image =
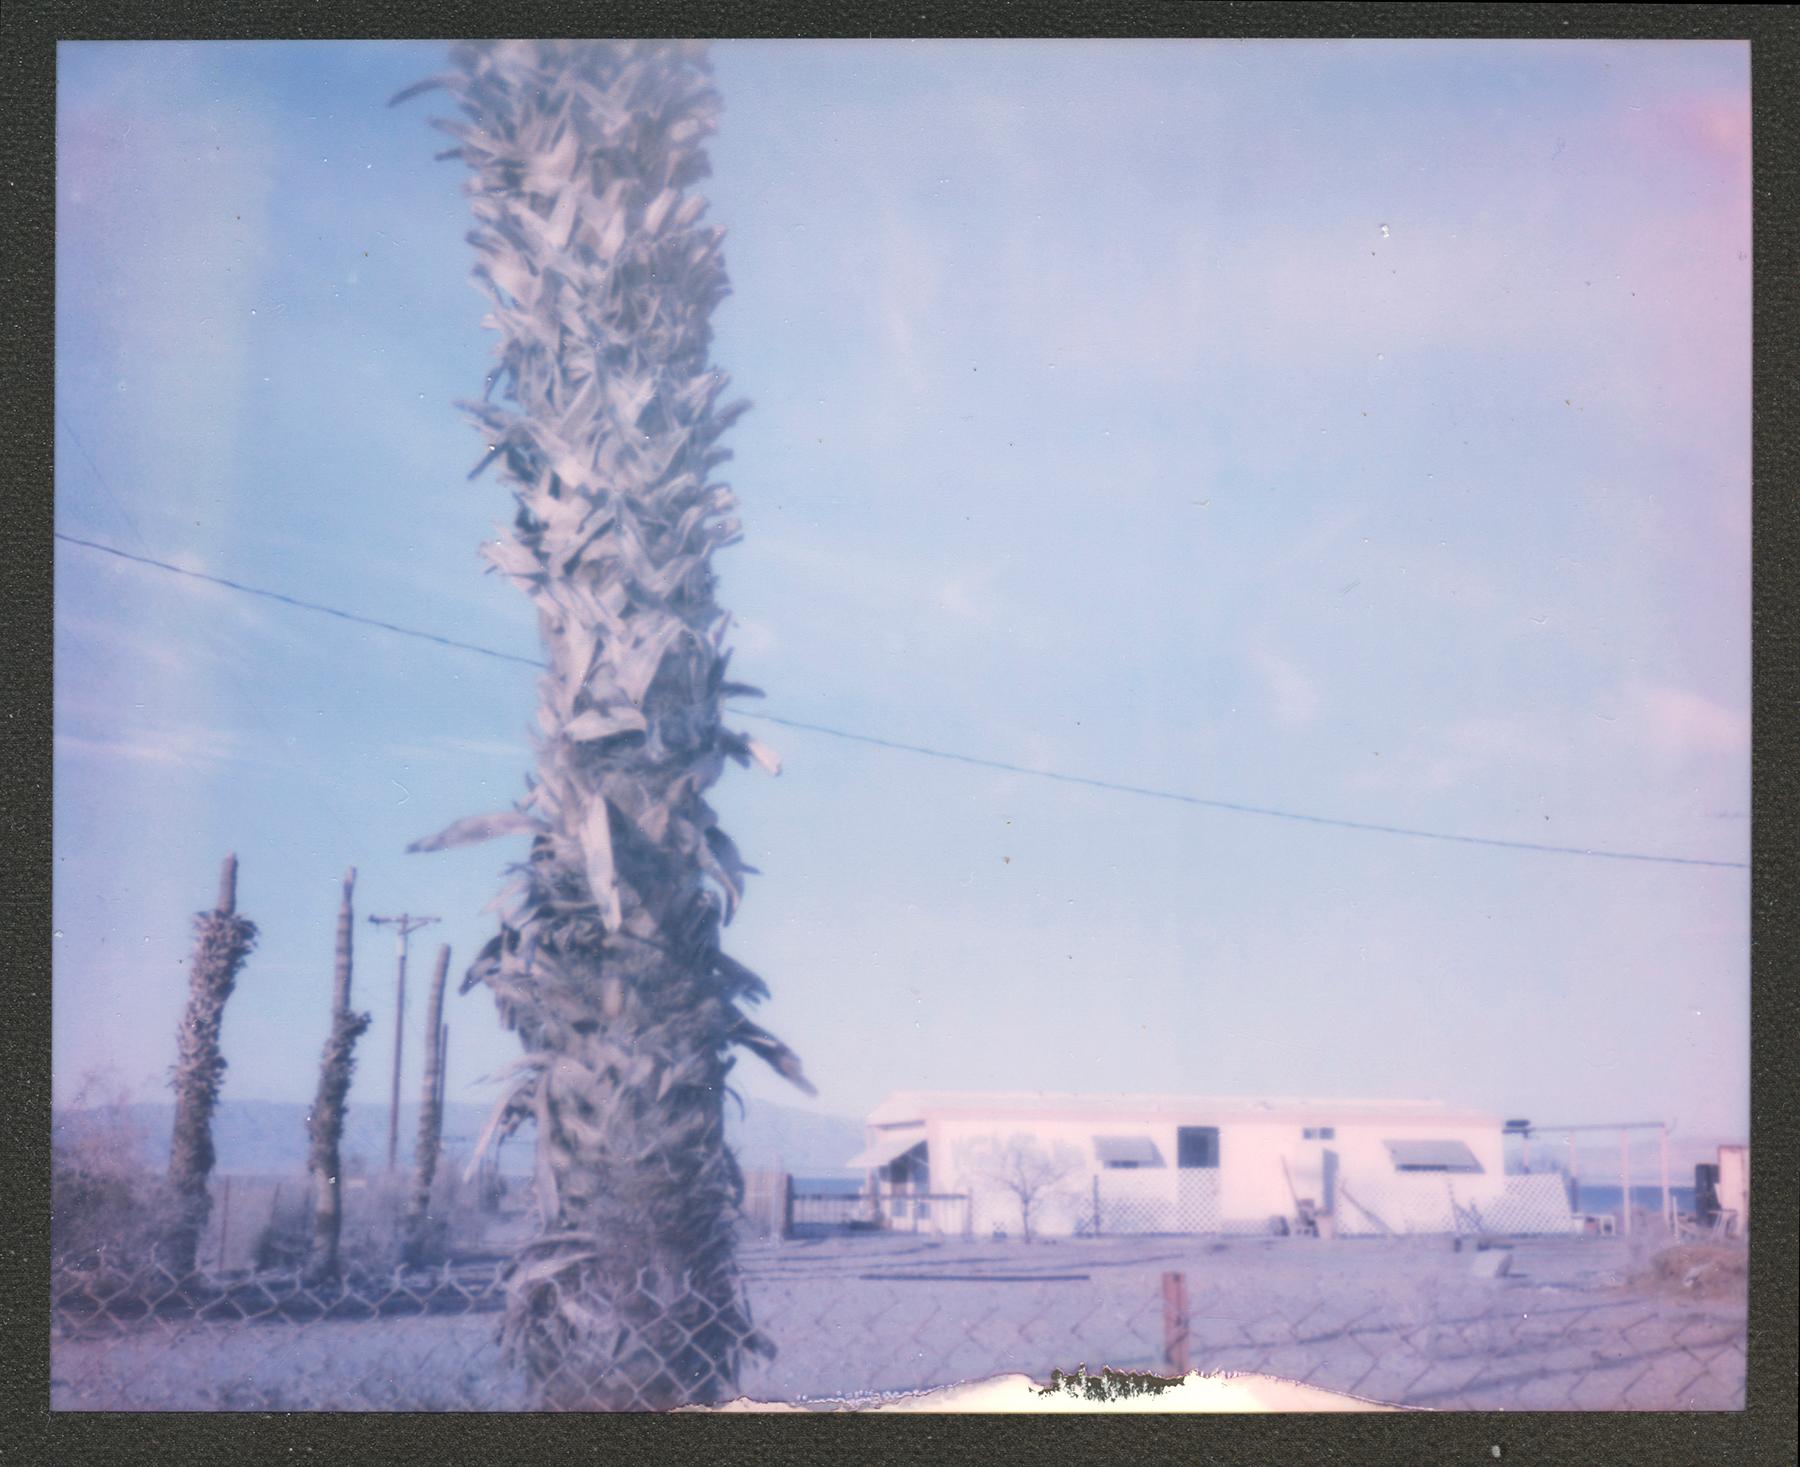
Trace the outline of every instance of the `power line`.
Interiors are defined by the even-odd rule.
[[[1212,798],[1029,767],[998,760],[930,748],[737,708],[736,712],[789,727],[929,757],[1048,780],[1237,813],[1262,816],[1350,830],[1388,834],[1539,853],[1669,864],[1746,869],[1746,862],[1672,856],[1471,836],[1370,822],[1348,820]]]
[[[1541,854],[1565,855],[1629,862],[1747,870],[1749,862],[1680,856],[1504,839],[1337,818],[1049,770],[856,732],[732,705],[734,713],[789,728],[899,752],[1050,781],[1229,812],[1334,828]],[[57,539],[161,570],[351,622],[504,661],[545,668],[543,661],[399,625],[188,569],[57,531]]]
[[[434,634],[346,611],[333,607],[186,568],[57,531],[55,538],[127,560],[250,595],[440,645],[542,669],[545,665],[541,661]]]
[[[96,482],[130,529],[133,536],[146,551],[150,548],[135,521],[112,490],[93,457],[66,418],[58,414],[59,421],[86,461]],[[241,679],[225,660],[215,654],[217,665],[236,690],[246,706],[272,739],[279,745],[281,736]],[[93,542],[83,541],[55,532],[62,538],[129,559],[171,570],[181,569],[145,556],[138,556]],[[346,835],[350,834],[349,824],[327,794],[321,789],[321,803]],[[198,777],[200,773],[191,762],[177,752],[177,758]],[[197,579],[210,579],[198,573],[188,572]]]
[[[136,521],[116,494],[85,443],[64,414],[57,412],[56,418],[85,461],[95,482],[129,529],[132,536],[146,553],[150,548]],[[215,661],[236,690],[246,706],[272,739],[278,744],[281,736],[243,682],[225,659],[215,654]],[[340,828],[349,835],[349,825],[328,795],[321,790],[321,802]],[[199,778],[199,772],[191,761],[177,751],[180,762]]]

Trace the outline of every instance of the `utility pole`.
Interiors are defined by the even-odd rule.
[[[447,1054],[449,1026],[446,1021],[440,1025],[438,1040],[438,1050],[437,1089],[435,1099],[441,1113],[445,1102]]]
[[[405,985],[408,940],[411,933],[440,919],[434,916],[419,916],[403,913],[397,916],[369,916],[369,923],[394,927],[397,935],[397,986],[395,1039],[390,1098],[387,1168],[390,1172],[396,1170],[398,1146],[398,1113],[404,1041]],[[438,1041],[436,1036],[429,1036],[427,1040],[435,1046]]]
[[[1629,1148],[1630,1134],[1628,1129],[1621,1128],[1619,1134],[1621,1189],[1622,1193],[1621,1214],[1624,1235],[1629,1236],[1632,1230],[1631,1165]]]
[[[1664,1229],[1673,1234],[1675,1226],[1674,1213],[1670,1182],[1669,1126],[1665,1123],[1659,1128],[1659,1164],[1663,1221]]]

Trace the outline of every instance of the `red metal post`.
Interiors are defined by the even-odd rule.
[[[1184,1377],[1189,1371],[1189,1330],[1184,1273],[1171,1271],[1162,1273],[1163,1323],[1166,1361],[1172,1373]]]

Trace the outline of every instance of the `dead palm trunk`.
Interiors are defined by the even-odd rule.
[[[353,895],[356,873],[353,867],[345,875],[336,933],[334,976],[330,1027],[322,1055],[316,1099],[307,1120],[310,1140],[309,1162],[314,1202],[314,1232],[305,1272],[308,1282],[321,1282],[335,1277],[339,1270],[339,1244],[342,1224],[340,1151],[347,1095],[354,1072],[354,1043],[371,1024],[371,1014],[354,1014],[349,1009],[353,961]]]
[[[256,925],[236,913],[236,856],[229,853],[222,864],[217,908],[195,915],[196,945],[190,964],[189,996],[178,1038],[178,1060],[171,1079],[176,1098],[168,1176],[172,1210],[161,1253],[163,1262],[177,1277],[193,1273],[200,1238],[211,1213],[209,1179],[215,1160],[211,1126],[227,1064],[220,1043],[223,1009],[256,939]]]
[[[428,1229],[431,1195],[439,1154],[442,1126],[442,1006],[451,952],[447,944],[439,948],[428,999],[426,1022],[426,1052],[418,1136],[416,1146],[413,1183],[404,1226],[406,1261],[415,1263],[423,1262],[428,1250]]]
[[[517,505],[513,525],[483,551],[535,603],[551,671],[542,681],[536,775],[515,811],[461,821],[414,850],[529,830],[532,856],[501,900],[502,928],[473,963],[463,987],[485,982],[527,1051],[488,1133],[535,1118],[543,1234],[514,1261],[507,1330],[545,1408],[639,1409],[715,1400],[734,1393],[742,1349],[767,1345],[752,1329],[735,1264],[733,1228],[743,1181],[723,1135],[729,1048],[747,1045],[808,1091],[796,1057],[740,1011],[767,990],[719,946],[748,870],[703,798],[729,758],[776,767],[767,751],[721,723],[725,696],[753,692],[726,681],[728,616],[715,602],[712,551],[739,538],[732,493],[709,476],[727,455],[716,443],[742,406],[716,406],[726,376],[708,365],[711,310],[727,291],[718,228],[702,223],[703,150],[718,106],[701,52],[678,44],[508,43],[457,46],[455,72],[417,87],[448,86],[470,121],[443,123],[469,167],[478,281],[492,298],[499,359],[484,400],[467,407]]]

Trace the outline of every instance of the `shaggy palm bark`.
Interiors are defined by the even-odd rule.
[[[427,1049],[412,1186],[404,1226],[404,1258],[413,1263],[423,1262],[429,1251],[430,1200],[440,1152],[442,1124],[441,1066],[442,1062],[442,1007],[451,953],[448,944],[439,947],[427,1004],[426,1031]]]
[[[168,1178],[172,1209],[160,1254],[165,1265],[180,1277],[194,1272],[199,1241],[211,1213],[209,1178],[215,1162],[212,1122],[227,1064],[219,1046],[223,1011],[256,938],[256,925],[236,913],[237,858],[232,853],[223,861],[216,909],[195,915],[196,945],[190,964],[190,991],[178,1039],[178,1057],[171,1081],[176,1095]]]
[[[352,1013],[349,1008],[353,965],[353,895],[356,873],[352,867],[344,878],[336,934],[331,1024],[321,1058],[319,1080],[314,1105],[308,1117],[309,1161],[314,1207],[313,1237],[305,1271],[308,1282],[321,1282],[337,1277],[342,1220],[340,1154],[347,1095],[354,1072],[353,1046],[370,1024],[372,1015]]]
[[[748,870],[703,798],[729,758],[776,767],[767,751],[722,724],[723,698],[746,690],[726,681],[728,617],[714,600],[713,551],[739,537],[732,493],[709,476],[727,455],[716,443],[742,406],[717,406],[726,375],[709,367],[710,312],[727,291],[718,228],[701,223],[705,141],[717,106],[699,50],[659,44],[505,43],[457,47],[455,72],[421,86],[446,85],[470,120],[443,123],[470,169],[477,281],[492,299],[498,358],[484,401],[467,405],[496,467],[517,501],[512,526],[483,548],[488,560],[534,600],[551,671],[541,682],[535,775],[514,811],[461,821],[415,850],[529,830],[532,856],[500,899],[501,928],[472,965],[463,989],[484,982],[527,1050],[488,1134],[535,1119],[542,1235],[514,1261],[506,1333],[546,1408],[655,1409],[733,1395],[743,1349],[767,1347],[751,1326],[734,1259],[734,1226],[743,1180],[723,1134],[730,1048],[745,1045],[809,1091],[795,1056],[741,1012],[767,989],[719,946]]]

